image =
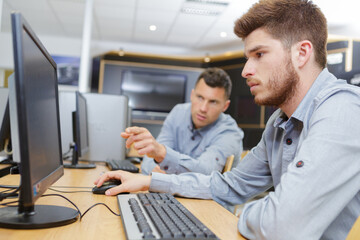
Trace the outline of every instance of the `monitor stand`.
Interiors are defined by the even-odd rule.
[[[30,213],[19,213],[17,207],[8,207],[0,208],[0,228],[21,229],[32,229],[49,228],[61,226],[69,224],[75,222],[78,218],[79,214],[77,210],[71,208],[59,206],[51,205],[35,205],[34,210]]]
[[[72,152],[72,159],[71,163],[65,163],[63,164],[64,168],[81,169],[89,169],[96,168],[96,165],[94,164],[84,164],[78,163],[79,159],[78,155],[78,151],[76,150],[76,146],[74,145],[71,146]]]

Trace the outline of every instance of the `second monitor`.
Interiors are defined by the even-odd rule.
[[[72,112],[72,116],[73,138],[73,143],[71,144],[72,156],[71,163],[64,163],[64,168],[71,168],[84,169],[95,168],[96,166],[95,164],[91,164],[79,163],[79,157],[83,156],[87,152],[89,151],[89,141],[88,126],[87,107],[86,100],[84,96],[80,92],[76,92],[76,111]]]

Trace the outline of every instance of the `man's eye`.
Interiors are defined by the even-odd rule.
[[[264,53],[260,52],[259,52],[257,53],[256,54],[256,55],[258,58],[262,57]]]

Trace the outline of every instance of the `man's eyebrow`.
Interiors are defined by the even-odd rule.
[[[259,49],[266,48],[266,46],[264,45],[258,45],[254,47],[253,48],[246,51],[245,56],[247,56],[252,53],[258,51]]]

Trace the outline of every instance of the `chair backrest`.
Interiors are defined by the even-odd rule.
[[[227,158],[226,163],[224,167],[222,172],[224,173],[230,170],[231,170],[234,160],[234,155],[231,155]]]
[[[359,240],[360,232],[360,215],[357,220],[356,220],[349,233],[346,239],[347,240]]]
[[[249,150],[244,150],[241,154],[241,156],[240,160],[241,160],[251,151]]]

